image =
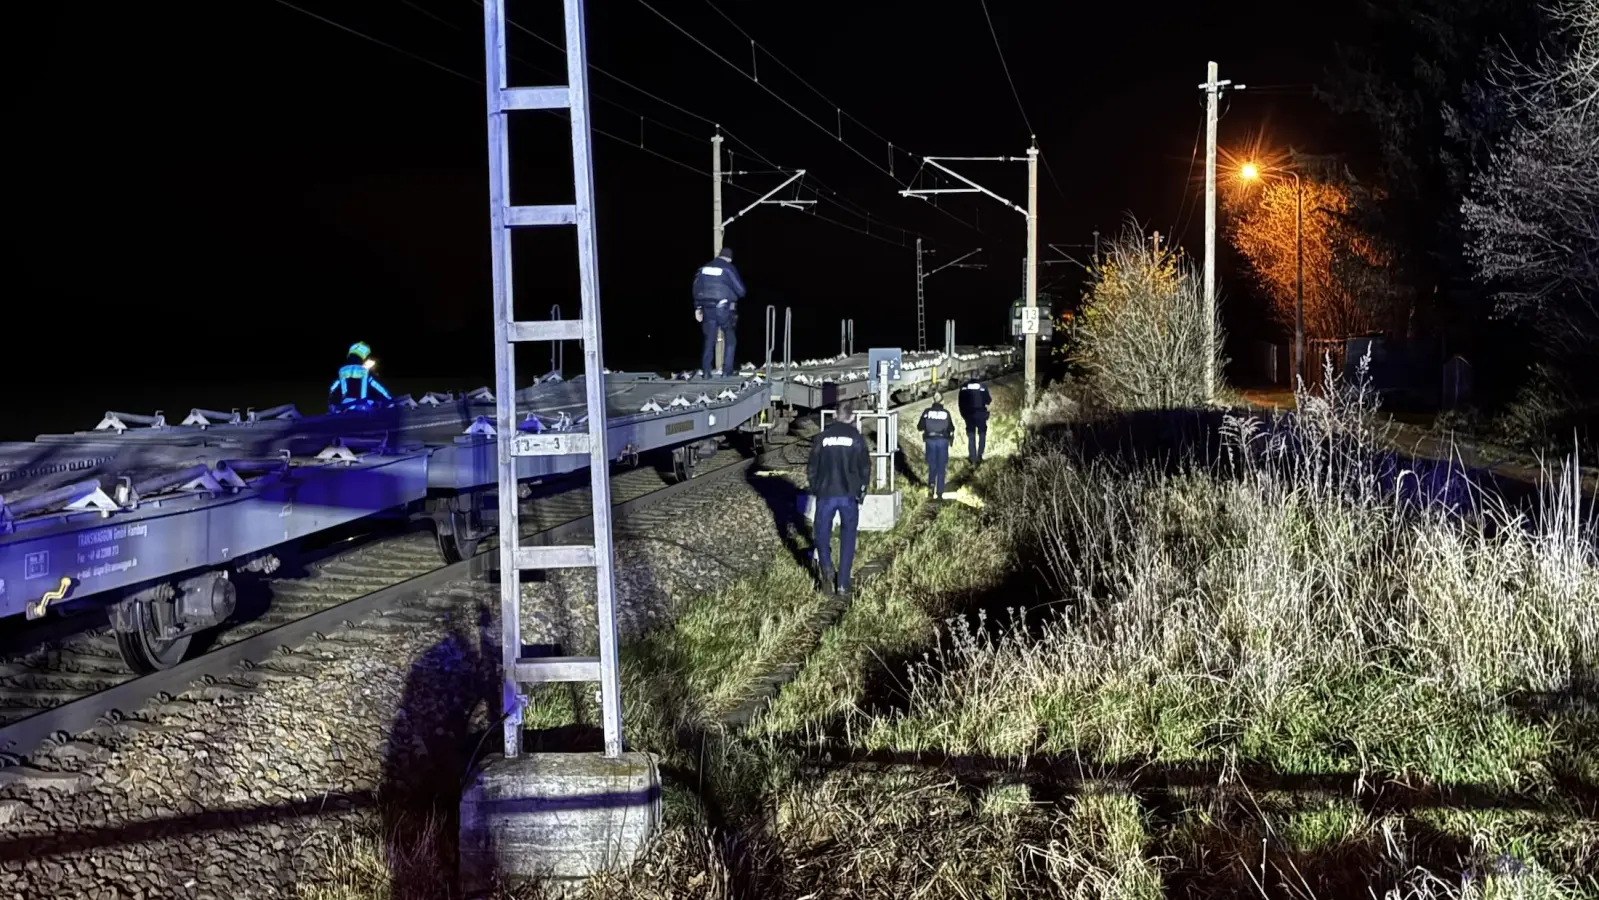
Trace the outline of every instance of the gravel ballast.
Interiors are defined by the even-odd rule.
[[[462,582],[385,615],[374,616],[262,664],[149,706],[127,721],[112,723],[17,766],[0,769],[0,898],[244,898],[294,896],[295,888],[327,877],[343,851],[342,837],[357,829],[387,831],[386,817],[404,801],[454,797],[475,749],[468,737],[492,724],[488,698],[498,696],[497,591],[491,584]],[[618,526],[615,536],[618,630],[623,640],[670,620],[678,604],[769,563],[782,545],[769,497],[787,492],[756,490],[761,479],[734,476],[650,508]],[[593,574],[571,569],[523,587],[524,642],[558,644],[569,653],[594,644]]]

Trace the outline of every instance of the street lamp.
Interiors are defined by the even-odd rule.
[[[1285,174],[1294,180],[1296,207],[1295,232],[1296,256],[1296,313],[1293,367],[1296,378],[1303,378],[1304,337],[1303,262],[1302,221],[1303,203],[1302,183],[1299,174],[1292,168],[1280,168],[1264,171],[1253,162],[1246,162],[1240,167],[1239,176],[1244,181],[1262,180],[1269,175],[1280,177]],[[1297,388],[1297,384],[1291,386]]]

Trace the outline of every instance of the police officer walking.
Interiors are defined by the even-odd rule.
[[[854,425],[854,412],[851,403],[841,402],[833,421],[814,440],[808,462],[807,473],[810,493],[815,497],[814,540],[819,568],[820,587],[823,591],[848,595],[859,520],[859,505],[864,501],[871,469],[870,457],[864,438]],[[835,514],[840,520],[840,548],[836,581],[831,552],[831,541]]]
[[[928,472],[928,484],[932,498],[941,500],[944,490],[950,440],[953,434],[953,421],[951,415],[942,405],[942,392],[934,392],[932,405],[922,413],[917,427],[923,436]]]
[[[967,431],[968,441],[968,455],[972,464],[980,463],[986,447],[986,436],[988,416],[988,407],[991,401],[991,397],[986,387],[980,382],[973,380],[964,385],[959,392],[958,406]]]
[[[716,337],[719,330],[722,334],[725,342],[725,352],[721,374],[725,377],[733,374],[736,339],[737,301],[745,295],[745,287],[737,268],[732,265],[732,249],[723,246],[717,257],[697,270],[692,290],[695,307],[695,317],[702,325],[704,340],[700,373],[704,375],[714,375]]]

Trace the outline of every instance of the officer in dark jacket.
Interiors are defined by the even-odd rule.
[[[823,590],[848,595],[859,519],[859,504],[863,502],[867,491],[871,462],[865,439],[853,424],[854,414],[851,403],[839,403],[836,418],[814,439],[808,462],[807,473],[810,493],[815,497],[814,538],[819,568],[820,583]],[[839,518],[841,527],[839,565],[835,576],[831,554],[831,539],[835,514]]]
[[[928,483],[932,498],[941,500],[944,490],[950,440],[953,434],[953,420],[951,414],[942,405],[942,392],[935,392],[932,405],[922,413],[917,427],[923,436],[928,472]]]
[[[991,397],[986,387],[980,382],[973,380],[965,384],[960,390],[958,404],[961,416],[965,424],[968,437],[968,454],[970,461],[974,464],[980,463],[986,446],[986,436],[988,416],[988,407],[991,401]]]
[[[696,320],[701,322],[704,340],[700,373],[713,374],[715,346],[718,330],[722,333],[725,343],[722,376],[729,376],[733,373],[736,342],[737,303],[745,294],[745,286],[737,269],[732,263],[732,250],[723,246],[717,257],[697,270],[692,289]]]

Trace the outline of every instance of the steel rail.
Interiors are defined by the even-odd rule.
[[[125,711],[138,709],[162,694],[179,695],[204,678],[222,676],[245,664],[260,663],[286,647],[303,643],[312,637],[401,603],[405,600],[495,571],[495,554],[486,550],[469,559],[450,564],[283,624],[262,633],[220,646],[171,668],[137,677],[0,727],[0,753],[26,759],[49,741],[70,737],[115,721]],[[702,472],[691,478],[612,505],[613,512],[624,517],[743,472],[761,460],[761,456],[754,456]],[[524,544],[553,544],[572,538],[594,524],[591,514],[571,519],[522,537]]]
[[[252,636],[214,647],[201,655],[164,670],[136,677],[0,726],[0,755],[24,760],[49,742],[59,743],[100,726],[115,723],[128,711],[135,711],[161,695],[178,696],[208,677],[220,677],[242,666],[266,661],[281,650],[378,612],[401,605],[405,600],[447,587],[451,583],[485,576],[498,569],[491,536],[474,558],[449,564],[282,624]],[[771,445],[758,454],[713,469],[697,471],[693,477],[612,505],[613,513],[620,519],[699,488],[724,480],[776,457],[804,439],[794,439]],[[520,542],[530,545],[558,544],[593,526],[592,512],[524,535]],[[925,396],[891,406],[895,411],[927,400]]]

